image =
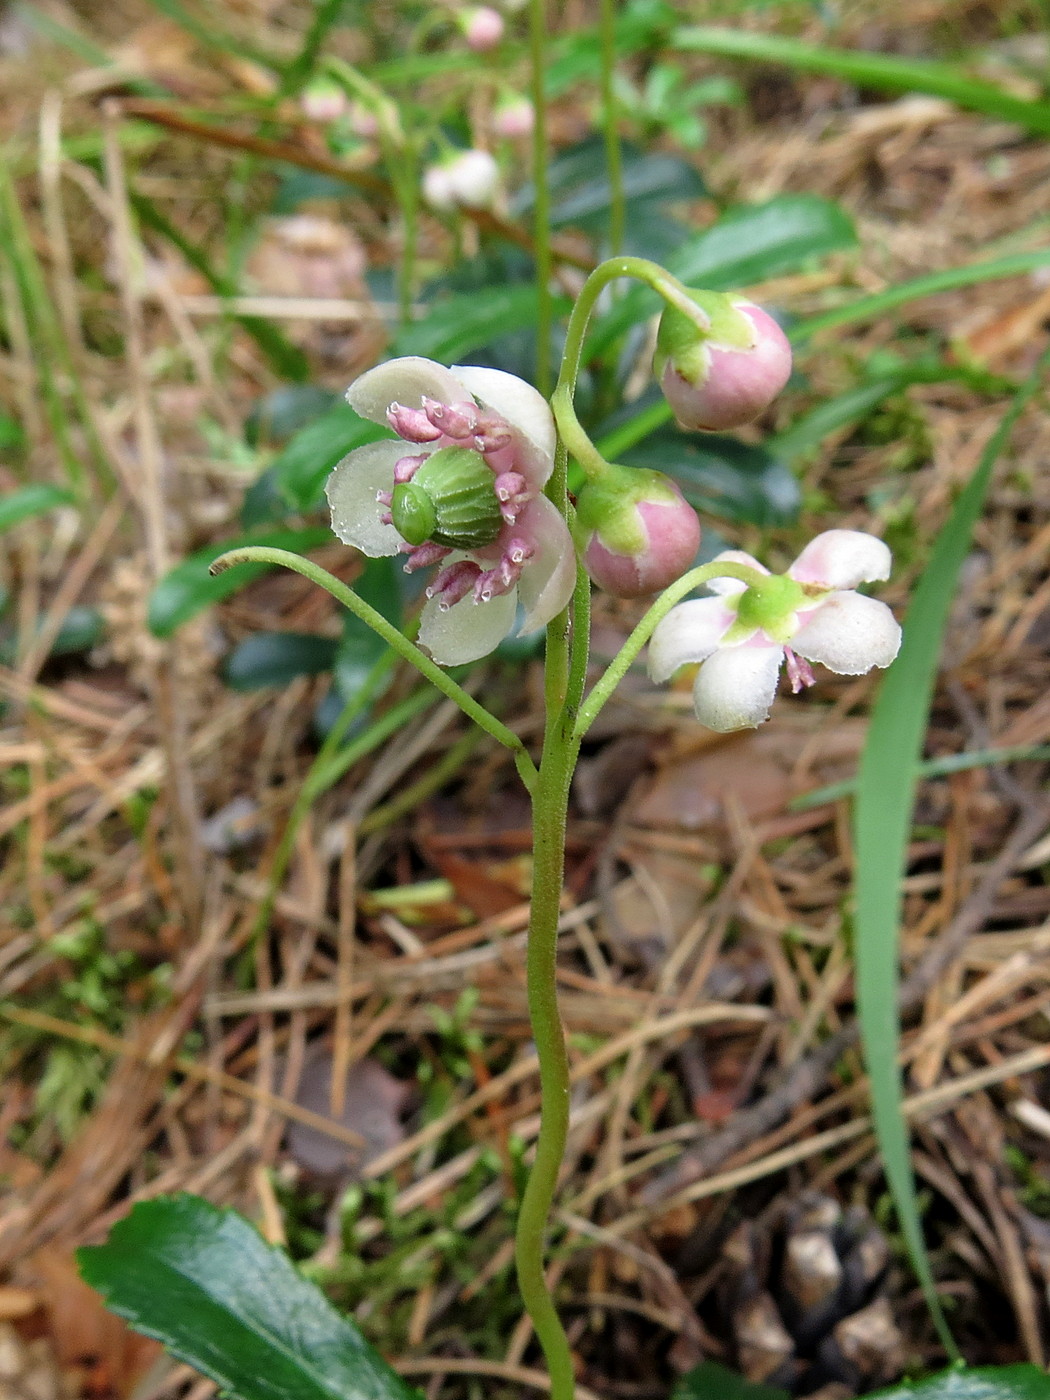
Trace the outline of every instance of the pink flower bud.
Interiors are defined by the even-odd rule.
[[[618,597],[631,598],[652,594],[665,588],[693,565],[701,537],[700,520],[675,483],[656,471],[613,466],[599,479],[586,483],[577,500],[577,541],[587,573],[598,586]]]
[[[345,114],[348,106],[347,96],[342,87],[330,79],[322,77],[312,81],[301,94],[300,105],[305,116],[311,120],[323,123],[331,123]]]
[[[378,136],[380,129],[379,121],[375,113],[367,106],[359,100],[355,99],[350,102],[347,115],[350,128],[354,134],[363,139],[370,140]]]
[[[460,18],[468,48],[477,53],[489,52],[502,41],[505,26],[503,18],[499,11],[489,6],[478,6],[466,10]]]
[[[738,427],[758,417],[784,387],[791,373],[791,346],[777,322],[761,308],[738,297],[703,291],[689,292],[711,323],[704,331],[679,308],[668,306],[661,317],[654,367],[664,393],[681,427],[693,430],[719,431]]]
[[[524,96],[515,95],[502,99],[494,109],[492,125],[494,133],[499,137],[510,140],[526,137],[532,133],[535,122],[535,112],[532,102]]]

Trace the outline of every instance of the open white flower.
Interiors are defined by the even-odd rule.
[[[707,584],[714,597],[689,600],[674,607],[656,627],[649,645],[648,669],[654,681],[667,681],[682,664],[701,663],[694,686],[694,706],[699,722],[720,733],[757,726],[768,718],[783,662],[795,693],[814,681],[809,662],[819,662],[839,674],[857,675],[890,665],[900,646],[901,630],[887,605],[853,591],[858,584],[888,578],[891,564],[890,550],[881,540],[861,532],[834,529],[815,537],[783,575],[773,575],[747,553],[730,550],[715,559],[745,565],[762,575],[762,583],[750,586],[737,579],[716,577]]]
[[[422,357],[403,357],[369,370],[349,387],[346,399],[361,416],[393,428],[401,440],[376,442],[354,450],[335,467],[326,487],[335,535],[372,558],[407,553],[406,572],[440,562],[444,565],[428,589],[418,639],[440,665],[459,665],[489,654],[513,628],[519,601],[524,609],[523,633],[545,626],[568,604],[576,579],[576,559],[568,527],[542,490],[553,469],[556,432],[548,404],[532,386],[508,373],[483,367],[445,367]]]

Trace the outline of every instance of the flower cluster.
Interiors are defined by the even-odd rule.
[[[400,440],[376,442],[354,450],[337,465],[326,487],[336,536],[372,558],[406,553],[406,571],[440,563],[442,567],[427,590],[418,639],[440,665],[462,664],[488,654],[513,628],[519,601],[524,609],[523,632],[544,626],[566,607],[575,584],[575,557],[567,525],[542,490],[553,469],[555,430],[549,406],[534,388],[509,373],[481,367],[444,367],[424,358],[405,356],[363,374],[347,391],[348,402],[363,418],[392,427]]]
[[[666,681],[684,664],[701,663],[693,688],[694,707],[699,721],[713,730],[724,732],[760,725],[768,716],[784,664],[794,693],[814,682],[810,662],[819,662],[838,674],[856,675],[891,664],[902,641],[900,628],[887,605],[854,591],[859,583],[887,579],[892,558],[885,543],[869,534],[847,530],[829,530],[809,543],[784,575],[773,575],[747,553],[726,550],[712,562],[746,566],[762,577],[751,586],[734,577],[714,578],[707,585],[714,597],[689,600],[672,608],[656,627],[649,646],[649,672],[654,681]]]

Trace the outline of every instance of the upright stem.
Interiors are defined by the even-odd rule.
[[[552,261],[550,230],[550,199],[548,175],[548,142],[545,76],[547,15],[544,0],[530,0],[529,25],[531,77],[530,84],[534,113],[532,144],[533,158],[534,212],[533,238],[536,264],[537,324],[536,386],[545,397],[549,392],[551,375],[551,337],[553,321],[553,303],[551,287]]]
[[[625,233],[626,213],[621,150],[617,125],[617,106],[614,82],[615,66],[615,0],[601,0],[600,25],[602,106],[607,169],[610,188],[610,252],[614,257],[622,253]]]

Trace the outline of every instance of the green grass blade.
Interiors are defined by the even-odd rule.
[[[1050,134],[1050,102],[1018,98],[994,84],[969,77],[957,64],[943,61],[910,59],[888,54],[837,49],[813,45],[786,37],[698,25],[677,30],[672,39],[673,47],[681,50],[788,65],[798,70],[833,75],[863,87],[894,93],[921,92],[947,99],[962,108],[1019,125],[1034,133]]]
[[[883,682],[874,710],[859,770],[854,821],[857,866],[855,959],[861,1036],[871,1087],[873,1119],[887,1177],[911,1260],[950,1358],[957,1355],[936,1291],[922,1233],[907,1130],[901,1107],[903,1088],[897,1057],[900,1035],[898,1000],[898,933],[903,875],[921,752],[946,622],[958,573],[969,547],[973,528],[981,512],[995,463],[1022,409],[1039,388],[1050,351],[1019,390],[936,541],[929,562],[908,609],[901,652]]]

